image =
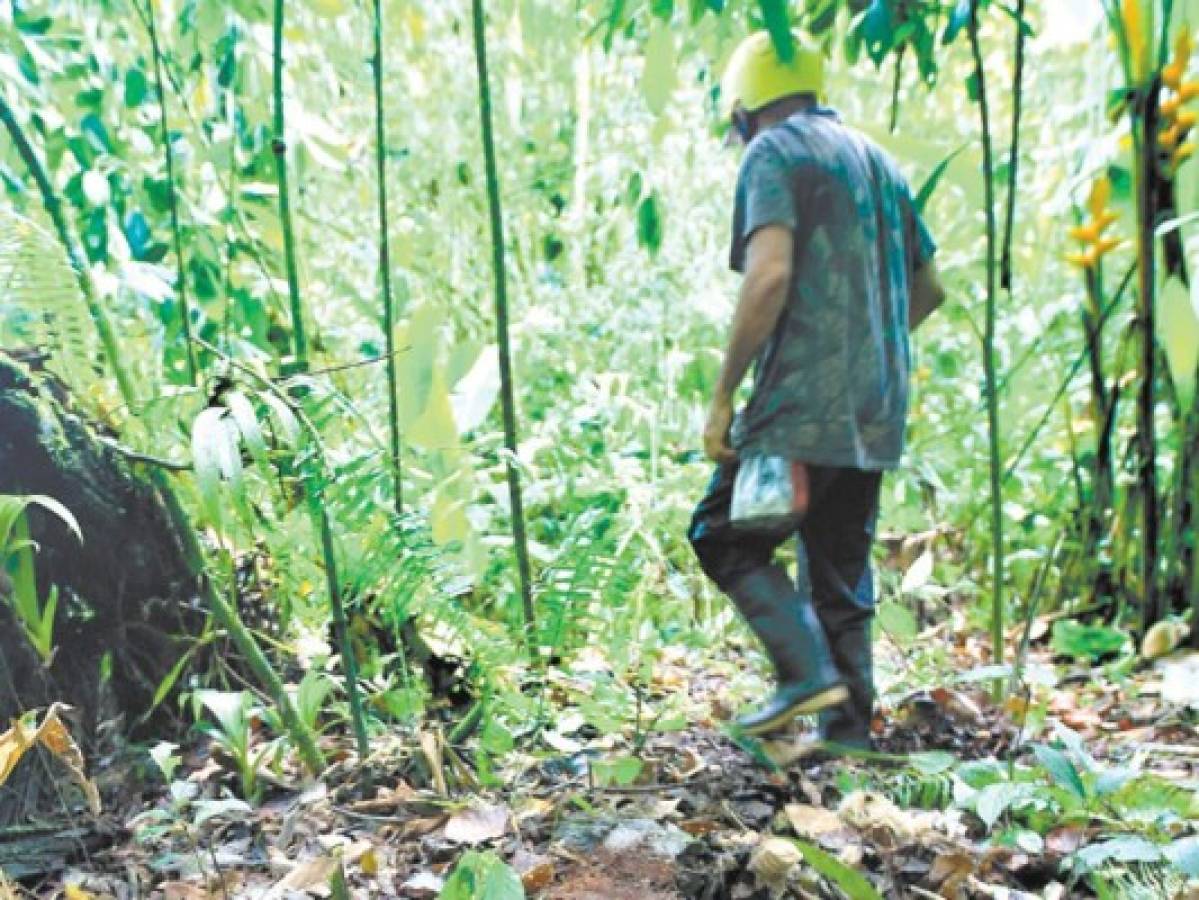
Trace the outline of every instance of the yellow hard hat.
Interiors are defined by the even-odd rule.
[[[727,118],[738,103],[748,112],[755,112],[776,101],[795,94],[812,93],[823,99],[825,88],[825,74],[824,57],[819,51],[811,48],[798,33],[793,34],[793,59],[785,64],[779,57],[768,32],[760,31],[745,39],[734,52],[726,68],[721,84],[721,114]]]

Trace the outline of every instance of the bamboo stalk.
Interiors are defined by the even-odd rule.
[[[1158,517],[1157,448],[1155,424],[1156,384],[1155,284],[1156,268],[1154,240],[1155,222],[1154,204],[1156,173],[1159,80],[1155,77],[1152,83],[1140,91],[1131,111],[1134,137],[1138,275],[1137,327],[1141,338],[1140,378],[1137,406],[1137,433],[1139,453],[1138,485],[1142,512],[1142,629],[1146,630],[1161,618],[1160,600],[1158,590]]]
[[[276,0],[274,11],[273,38],[273,126],[274,134],[272,145],[279,195],[279,209],[284,248],[286,274],[288,285],[296,369],[306,371],[308,367],[308,346],[303,316],[303,309],[298,274],[290,201],[286,155],[285,117],[283,87],[283,29],[285,0]]]
[[[175,530],[181,540],[185,557],[200,581],[200,588],[217,621],[225,628],[272,700],[278,705],[282,719],[307,769],[314,775],[323,770],[324,762],[311,731],[301,721],[280,680],[251,633],[246,629],[235,609],[216,591],[204,572],[204,557],[187,516],[162,470],[150,469],[150,479],[163,501]],[[102,346],[114,371],[123,399],[128,406],[133,406],[135,397],[129,377],[125,370],[111,326],[98,300],[82,255],[62,213],[61,202],[43,167],[4,100],[0,96],[0,115],[40,191],[43,203],[54,224],[68,257],[76,271],[81,289],[100,336]]]
[[[369,742],[360,691],[357,661],[349,635],[349,628],[342,595],[331,523],[324,500],[323,485],[321,489],[309,491],[312,514],[317,520],[325,566],[326,580],[335,632],[338,638],[357,749],[360,763],[369,756]],[[321,462],[327,466],[322,451]]]
[[[992,553],[991,637],[993,661],[1000,664],[1004,657],[1004,605],[1005,552],[1003,518],[1002,468],[998,408],[998,385],[996,355],[997,309],[997,225],[995,213],[994,156],[984,65],[979,37],[977,4],[972,2],[968,26],[969,36],[977,86],[983,154],[986,231],[986,317],[983,341],[986,398],[987,397]]]
[[[145,20],[150,38],[154,66],[156,90],[159,98],[161,132],[165,155],[166,172],[168,187],[168,203],[178,274],[177,290],[180,304],[180,315],[186,350],[190,384],[195,386],[200,372],[192,336],[191,307],[186,285],[186,277],[174,171],[174,152],[170,134],[166,94],[162,72],[162,57],[158,37],[154,0],[147,0],[146,5],[147,12]]]
[[[1015,47],[1015,61],[1013,79],[1013,104],[1008,169],[1008,193],[1000,267],[1000,286],[1011,295],[1012,288],[1012,249],[1016,214],[1019,165],[1019,153],[1023,106],[1026,36],[1026,0],[1017,0],[1015,15],[1016,38]]]
[[[531,592],[531,574],[519,472],[516,465],[518,440],[509,335],[503,217],[493,132],[492,110],[487,61],[483,0],[472,0],[473,37],[479,89],[479,104],[488,196],[493,262],[497,338],[499,356],[506,455],[505,461],[511,510],[512,526],[525,626],[527,649],[535,666],[540,664],[536,638],[536,621]]]
[[[372,61],[376,115],[376,171],[378,186],[379,244],[380,283],[387,362],[386,371],[388,386],[390,441],[390,460],[393,482],[395,512],[400,516],[403,512],[402,467],[401,463],[402,439],[399,421],[397,365],[395,347],[395,326],[394,305],[391,282],[386,169],[386,138],[383,93],[383,60],[381,0],[373,0],[374,57]]]

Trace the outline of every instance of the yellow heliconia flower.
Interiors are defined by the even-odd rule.
[[[1172,126],[1161,131],[1158,137],[1158,145],[1167,150],[1173,150],[1179,142],[1179,130],[1176,126]]]
[[[1189,110],[1184,110],[1177,113],[1175,117],[1175,125],[1183,132],[1189,130],[1199,123],[1199,113]]]
[[[1162,72],[1162,80],[1166,87],[1176,91],[1181,88],[1184,69],[1182,65],[1173,62],[1163,67]]]
[[[1188,142],[1177,148],[1172,157],[1173,164],[1177,166],[1184,162],[1195,154],[1197,147],[1196,143],[1192,142]]]
[[[1099,220],[1108,212],[1107,208],[1111,198],[1111,182],[1107,176],[1101,176],[1095,180],[1088,198],[1087,206],[1093,220]]]
[[[1065,255],[1066,261],[1085,270],[1095,269],[1103,257],[1120,246],[1123,242],[1117,238],[1104,238],[1104,233],[1117,219],[1116,213],[1108,208],[1112,189],[1110,180],[1105,175],[1094,180],[1086,204],[1089,215],[1089,220],[1068,230],[1070,237],[1082,244],[1084,249],[1080,252]]]

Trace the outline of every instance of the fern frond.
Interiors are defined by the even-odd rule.
[[[95,379],[102,371],[98,358],[98,341],[79,287],[79,282],[59,241],[48,229],[8,206],[0,205],[0,341],[6,347],[26,347],[48,356],[48,368],[75,389]]]

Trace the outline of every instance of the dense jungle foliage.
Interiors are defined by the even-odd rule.
[[[882,851],[823,841],[790,819],[802,845],[779,881],[742,858],[759,882],[803,896],[990,896],[978,884],[1021,884],[1035,896],[1180,896],[1199,874],[1193,739],[1199,668],[1182,647],[1199,603],[1199,294],[1191,289],[1199,213],[1199,66],[1192,53],[1199,3],[1161,0],[272,0],[5,0],[0,18],[0,359],[55,385],[128,475],[153,486],[196,567],[194,633],[119,727],[149,778],[182,785],[198,744],[230,775],[153,807],[163,815],[128,827],[154,853],[188,835],[187,864],[150,870],[216,892],[203,828],[315,776],[361,784],[361,763],[385,745],[415,766],[402,781],[442,797],[506,796],[534,758],[582,759],[589,789],[662,785],[650,748],[713,724],[760,689],[765,675],[731,607],[696,568],[685,525],[710,472],[698,440],[738,287],[728,268],[729,215],[738,159],[716,114],[720,72],[750,30],[766,27],[784,56],[796,27],[827,51],[831,105],[897,157],[936,236],[949,303],[918,335],[907,463],[886,481],[878,553],[879,700],[896,714],[913,695],[961,721],[894,745],[896,767],[838,769],[820,788],[970,817],[969,875],[905,873]],[[0,597],[17,636],[51,673],[64,635],[95,613],[39,561],[31,525],[77,521],[63,497],[0,495]],[[415,862],[342,859],[314,880],[337,896],[394,896],[376,883],[389,864],[397,886],[430,866],[442,897],[542,896],[530,869],[493,841],[490,850]],[[977,861],[996,848],[1051,862],[1039,875]],[[97,653],[94,683],[120,676],[123,655]],[[481,845],[506,833],[478,809],[461,829],[482,829]],[[82,742],[90,772],[112,748],[111,736]],[[769,768],[769,752],[744,741],[733,756]],[[120,892],[75,878],[73,897]],[[136,543],[131,532],[62,538]],[[28,739],[44,712],[32,710],[17,725]],[[60,875],[23,889],[61,889]],[[740,831],[769,832],[743,814]]]

